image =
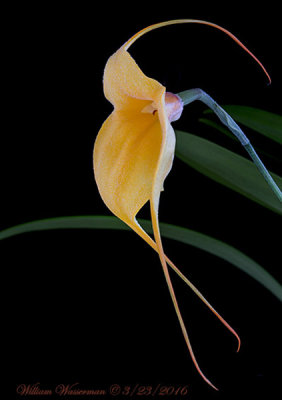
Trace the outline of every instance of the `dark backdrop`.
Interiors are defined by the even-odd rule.
[[[164,239],[163,243],[167,253],[239,333],[242,340],[242,350],[236,355],[236,341],[185,285],[172,273],[173,282],[195,353],[204,372],[221,390],[217,394],[201,380],[190,359],[171,301],[157,255],[132,232],[65,231],[26,234],[2,242],[3,268],[11,272],[12,297],[14,301],[11,348],[13,352],[15,385],[28,384],[39,382],[42,388],[52,388],[61,383],[70,384],[78,382],[81,388],[109,389],[110,385],[188,386],[188,393],[183,398],[230,398],[233,394],[237,396],[278,393],[278,368],[275,364],[281,359],[281,306],[278,300],[255,281],[226,262],[188,246]],[[223,8],[199,6],[158,7],[154,5],[133,4],[129,7],[67,5],[15,7],[8,16],[9,24],[6,35],[9,51],[9,92],[7,98],[12,114],[3,133],[2,202],[1,228],[42,218],[71,215],[110,215],[99,196],[93,177],[92,150],[96,134],[112,108],[103,95],[102,81],[103,69],[108,57],[135,32],[152,23],[175,18],[199,18],[218,23],[236,34],[264,64],[272,77],[273,84],[267,87],[267,78],[251,58],[224,34],[206,26],[187,25],[162,28],[143,37],[130,51],[144,72],[164,84],[169,91],[177,92],[194,87],[201,87],[221,104],[243,104],[281,113],[281,55],[278,49],[281,36],[281,27],[278,23],[277,9],[261,7],[247,11],[240,6]],[[281,282],[281,244],[278,236],[281,222],[277,215],[206,178],[176,159],[161,196],[160,221],[188,227],[215,237],[235,246],[261,264]],[[201,135],[203,128],[197,121],[204,108],[200,103],[187,107],[175,127]],[[254,145],[267,145],[251,132]],[[149,219],[148,207],[139,215]],[[267,166],[281,174],[277,165]],[[243,154],[238,143],[237,153]]]

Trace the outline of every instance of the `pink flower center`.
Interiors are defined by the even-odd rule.
[[[166,92],[165,97],[165,101],[166,113],[168,118],[170,122],[175,121],[179,119],[182,113],[183,109],[183,102],[181,98],[177,95],[169,92]]]

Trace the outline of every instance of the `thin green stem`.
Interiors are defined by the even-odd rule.
[[[251,144],[250,143],[244,146],[246,150],[247,151],[254,162],[256,166],[267,182],[273,191],[280,201],[281,203],[282,201],[282,194],[280,190],[275,182],[262,162]]]
[[[280,202],[282,202],[282,193],[255,151],[249,140],[238,125],[226,111],[221,107],[206,93],[202,89],[193,89],[187,90],[177,94],[182,100],[184,105],[187,105],[197,100],[201,101],[207,105],[218,117],[223,124],[235,135],[246,150],[252,159],[254,163]]]

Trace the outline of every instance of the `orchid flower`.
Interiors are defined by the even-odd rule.
[[[167,92],[165,87],[159,82],[144,75],[128,51],[129,47],[140,37],[151,30],[172,24],[187,23],[205,24],[221,30],[233,39],[257,61],[269,78],[265,69],[252,53],[233,35],[225,29],[215,24],[205,21],[189,20],[173,20],[149,26],[136,34],[117,50],[108,60],[104,72],[104,89],[105,97],[114,105],[114,110],[102,126],[96,139],[94,149],[94,172],[96,181],[101,197],[111,212],[128,225],[158,253],[172,300],[186,343],[193,361],[198,371],[204,380],[215,389],[218,390],[206,377],[201,370],[195,358],[177,301],[171,281],[167,265],[171,267],[190,287],[221,321],[235,336],[238,341],[238,351],[240,347],[240,337],[215,310],[195,287],[179,270],[165,254],[163,249],[159,227],[158,216],[159,200],[165,179],[172,167],[175,147],[175,133],[170,123],[180,118],[184,105],[194,100],[202,100],[216,112],[221,120],[233,131],[245,146],[249,143],[234,121],[204,92],[199,89],[183,92],[178,95]],[[145,232],[136,220],[136,216],[139,211],[149,200],[150,206],[154,240]]]

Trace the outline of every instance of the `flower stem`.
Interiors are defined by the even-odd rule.
[[[206,93],[200,88],[187,90],[177,94],[183,100],[183,105],[187,105],[191,103],[196,100],[202,101],[204,103],[215,113],[223,124],[235,135],[246,150],[250,156],[256,166],[268,184],[281,203],[282,201],[282,193],[255,151],[249,140],[238,125],[225,110],[221,107]]]

